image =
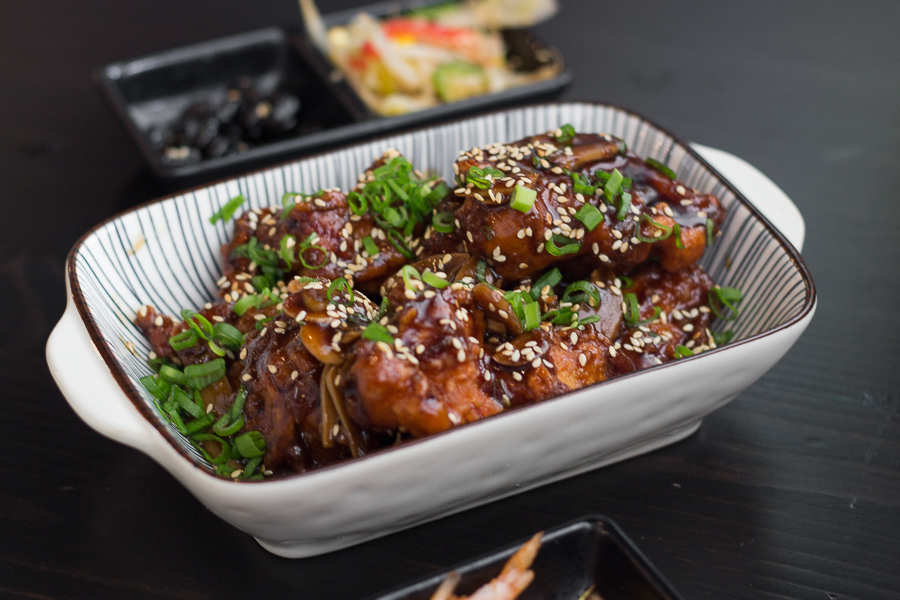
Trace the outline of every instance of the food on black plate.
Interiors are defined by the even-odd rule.
[[[460,576],[456,571],[450,572],[443,582],[432,595],[431,600],[514,600],[528,587],[534,578],[534,573],[530,568],[541,546],[542,533],[538,533],[515,552],[505,564],[500,574],[468,596],[458,596],[453,593],[460,581]]]
[[[543,135],[462,153],[455,164],[456,182],[451,186],[416,169],[396,151],[388,151],[361,175],[354,189],[285,194],[281,206],[246,211],[235,220],[233,239],[222,247],[225,264],[217,301],[174,319],[142,306],[135,321],[154,347],[149,363],[158,372],[142,380],[164,415],[216,465],[219,475],[256,480],[275,473],[303,472],[456,427],[648,367],[694,355],[730,341],[730,333],[712,334],[711,319],[735,320],[740,291],[716,285],[696,262],[717,237],[726,212],[716,197],[689,189],[664,165],[629,152],[622,141],[606,135],[578,134],[569,125]],[[211,219],[232,219],[244,200],[237,196]]]
[[[538,51],[538,65],[515,65],[506,57],[510,53],[501,30],[532,25],[553,15],[557,8],[556,0],[470,0],[466,2],[448,2],[426,7],[383,20],[361,12],[352,22],[326,30],[312,0],[300,0],[307,26],[314,41],[331,59],[370,108],[381,115],[398,115],[476,96],[500,91],[555,77],[561,70],[561,64],[545,49]]]
[[[294,95],[280,89],[267,94],[261,94],[250,79],[244,79],[230,89],[217,101],[196,102],[185,109],[176,123],[169,128],[155,128],[148,133],[150,142],[159,151],[165,163],[182,165],[197,162],[205,158],[214,158],[244,152],[252,146],[282,138],[296,129],[300,100]]]

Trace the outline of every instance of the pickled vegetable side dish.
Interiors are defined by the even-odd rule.
[[[711,320],[736,320],[741,291],[716,285],[696,262],[715,240],[726,214],[718,198],[689,189],[665,164],[640,158],[613,136],[579,133],[568,125],[546,134],[462,152],[453,167],[456,176],[451,185],[416,169],[396,151],[388,151],[363,173],[352,190],[327,189],[284,194],[281,205],[243,212],[234,221],[233,239],[222,247],[224,266],[216,301],[173,318],[141,306],[135,322],[153,346],[149,362],[155,373],[141,379],[163,415],[205,455],[220,475],[240,480],[307,471],[437,433],[646,368],[697,354],[729,342],[731,333],[712,334]],[[239,195],[223,207],[211,220],[232,220],[244,201]]]

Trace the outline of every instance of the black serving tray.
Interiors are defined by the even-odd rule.
[[[612,520],[605,517],[592,515],[548,530],[544,534],[541,548],[532,567],[535,574],[534,580],[519,598],[523,600],[577,600],[591,585],[604,600],[683,600],[680,596]],[[375,600],[429,600],[436,589],[450,571],[457,571],[462,577],[455,594],[468,595],[498,575],[506,561],[527,539],[513,545],[461,564],[440,573],[370,599]]]
[[[556,78],[395,117],[382,117],[373,113],[339,74],[329,60],[316,49],[304,33],[269,28],[174,49],[137,59],[113,63],[97,70],[95,79],[105,97],[139,147],[154,173],[171,184],[195,184],[302,155],[310,151],[363,140],[379,134],[486,108],[549,96],[569,84],[573,78],[571,71],[563,70]],[[298,128],[292,134],[271,142],[254,146],[242,153],[188,164],[174,164],[164,161],[148,136],[152,129],[174,124],[189,104],[221,98],[241,77],[249,77],[263,93],[279,88],[291,92],[301,99]],[[527,30],[511,30],[504,33],[511,54],[520,64],[529,65],[537,60],[537,53],[548,54],[561,61],[558,51],[544,44]],[[327,26],[348,23],[360,10],[382,18],[424,4],[410,0],[405,2],[386,2],[323,16]]]

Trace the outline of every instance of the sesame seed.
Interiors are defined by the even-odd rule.
[[[248,381],[252,379],[252,377],[250,374],[246,374],[246,373],[241,376],[242,381]]]
[[[296,380],[299,376],[299,372],[295,370],[293,372],[292,370],[291,376],[290,376],[292,380]]]
[[[587,358],[585,354],[581,353],[578,358],[580,366],[585,366],[587,361]]]
[[[275,374],[277,371],[277,367],[276,367],[273,365],[269,364],[268,367],[269,372],[273,374]]]
[[[465,362],[466,358],[466,354],[464,350],[460,349],[457,354],[457,360],[461,363]]]
[[[684,196],[686,194],[686,190],[685,189],[682,185],[678,185],[680,186],[677,186],[675,191],[680,195]]]

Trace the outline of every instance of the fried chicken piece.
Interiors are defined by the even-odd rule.
[[[538,328],[527,332],[497,347],[492,355],[491,366],[495,379],[494,394],[502,399],[504,404],[515,407],[536,403],[607,379],[612,376],[608,351],[611,341],[592,324],[577,328],[554,327],[545,322]]]
[[[681,344],[692,350],[707,350],[711,341],[708,329],[711,319],[708,295],[714,284],[700,266],[692,265],[674,273],[668,272],[657,263],[647,263],[631,274],[634,284],[624,292],[635,294],[640,311],[640,319],[645,320],[654,316],[656,306],[661,310],[658,317],[644,325],[625,327],[613,347],[612,364],[619,375],[670,361],[675,358],[676,348]]]
[[[407,431],[415,437],[422,437],[495,414],[502,410],[502,405],[484,392],[483,385],[490,376],[484,360],[483,340],[485,325],[482,313],[476,308],[470,286],[457,282],[438,290],[414,279],[411,288],[389,282],[386,293],[393,306],[385,325],[394,338],[393,347],[385,342],[362,339],[355,345],[355,357],[349,369],[344,391],[348,408],[354,420],[365,429],[385,431]]]

